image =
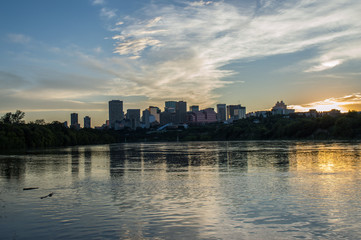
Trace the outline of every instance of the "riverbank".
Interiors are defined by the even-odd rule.
[[[186,129],[175,129],[159,131],[155,129],[138,129],[134,131],[127,129],[117,131],[108,129],[101,130],[89,129],[82,129],[78,130],[67,128],[60,123],[56,122],[49,124],[0,124],[0,150],[38,148],[101,144],[123,142],[186,141],[218,141],[241,140],[356,140],[361,139],[361,115],[355,112],[350,112],[337,116],[309,117],[293,115],[287,116],[272,116],[265,118],[247,118],[236,121],[231,124],[216,123],[207,125],[191,126]]]

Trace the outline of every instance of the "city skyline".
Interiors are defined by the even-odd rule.
[[[157,127],[167,125],[168,123],[175,124],[204,124],[218,122],[228,124],[236,120],[252,117],[261,117],[266,118],[270,115],[287,115],[296,113],[302,116],[312,117],[328,115],[333,116],[338,116],[342,111],[334,108],[332,109],[319,110],[311,108],[306,111],[297,111],[293,108],[290,108],[283,100],[277,101],[273,107],[266,110],[246,111],[246,106],[238,105],[217,104],[216,108],[208,108],[200,109],[198,105],[191,105],[187,112],[187,102],[183,101],[165,101],[163,111],[158,106],[150,106],[143,110],[139,108],[133,109],[126,109],[126,115],[123,106],[123,101],[119,100],[112,100],[108,102],[108,114],[109,118],[99,125],[95,126],[91,126],[91,117],[85,115],[83,126],[78,120],[78,113],[70,113],[70,127],[78,129],[81,128],[90,128],[101,129],[108,128],[118,130],[128,127],[134,130],[138,127],[150,129],[151,125]],[[68,121],[64,121],[64,125],[68,127]],[[38,119],[44,121],[45,119]]]
[[[23,0],[15,1],[6,0],[1,2],[0,15],[0,115],[18,109],[26,113],[25,121],[33,121],[37,119],[68,121],[70,113],[76,112],[81,116],[91,116],[93,126],[101,125],[108,117],[108,101],[120,98],[124,103],[124,109],[146,109],[150,106],[162,106],[166,100],[186,101],[188,106],[199,105],[200,109],[215,108],[217,103],[240,104],[247,107],[247,112],[270,109],[276,101],[284,100],[290,108],[300,111],[315,108],[319,111],[340,110],[361,110],[361,74],[359,68],[361,61],[361,33],[359,19],[361,2],[353,0],[342,3],[337,0],[311,2],[306,0],[276,1],[227,0],[221,1],[155,1],[148,0],[132,1],[95,0],[79,1],[50,1],[40,0],[33,2]]]

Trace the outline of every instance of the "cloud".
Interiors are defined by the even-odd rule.
[[[156,46],[160,44],[160,41],[150,38],[142,38],[140,39],[130,39],[126,41],[119,43],[117,47],[115,48],[114,53],[117,53],[121,55],[133,55],[138,58],[139,53],[149,46]],[[116,36],[112,38],[115,39],[119,36]]]
[[[25,44],[30,42],[31,40],[32,39],[28,36],[21,34],[17,34],[11,33],[7,35],[8,39],[12,42],[21,44]]]
[[[103,51],[103,49],[101,47],[97,47],[93,49],[95,53],[102,53]]]
[[[162,99],[164,95],[194,100],[196,102],[207,102],[212,103],[215,98],[213,94],[215,89],[225,86],[225,78],[235,73],[223,70],[227,65],[234,62],[251,61],[275,55],[300,52],[307,49],[315,49],[321,56],[307,62],[309,66],[307,72],[323,71],[337,66],[361,56],[359,40],[361,36],[360,22],[356,21],[361,10],[361,5],[359,1],[353,0],[345,3],[335,0],[328,1],[324,0],[314,1],[303,0],[299,1],[273,1],[269,0],[247,5],[233,4],[226,1],[215,2],[197,1],[183,6],[170,4],[161,6],[151,5],[142,12],[136,14],[147,18],[128,17],[121,26],[120,32],[112,38],[117,42],[114,51],[122,57],[133,58],[133,68],[125,69],[120,79],[131,83],[129,92],[136,92],[154,99]]]
[[[335,109],[339,110],[343,112],[346,112],[350,110],[354,110],[361,111],[361,93],[353,93],[353,94],[335,98],[329,98],[324,100],[306,104],[302,105],[290,105],[289,107],[299,112],[306,112],[310,110],[311,109],[315,109],[318,111],[329,111],[333,109]]]
[[[9,89],[14,89],[22,87],[28,84],[28,82],[26,81],[21,77],[15,74],[7,72],[1,71],[0,72],[0,83],[2,90]]]
[[[148,28],[155,26],[158,22],[162,20],[162,17],[157,17],[155,18],[150,20],[146,26]]]
[[[202,1],[198,1],[190,2],[189,5],[192,6],[203,6],[208,5],[214,3],[211,1],[206,1],[200,0]]]
[[[105,0],[93,0],[92,3],[94,5],[104,5],[105,4]]]
[[[343,63],[348,61],[357,59],[361,59],[361,40],[360,39],[348,41],[344,44],[337,43],[335,44],[329,44],[321,50],[322,55],[311,60],[310,63],[315,65],[305,71],[306,72],[316,72],[331,69]]]
[[[105,17],[109,19],[114,18],[116,15],[116,11],[115,9],[103,8],[102,8],[100,12],[100,16]]]
[[[340,59],[335,59],[337,60],[325,61],[320,64],[321,65],[314,66],[304,72],[317,72],[322,71],[333,68],[341,64],[342,64],[343,61]]]

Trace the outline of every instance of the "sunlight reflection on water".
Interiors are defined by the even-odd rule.
[[[358,142],[247,141],[243,142],[134,143],[94,146],[88,146],[32,151],[25,155],[0,156],[0,230],[5,239],[48,238],[55,239],[186,239],[288,239],[292,238],[313,239],[357,239],[361,232],[359,225],[361,218],[359,200],[361,196],[360,160],[361,146]],[[35,190],[23,191],[23,187],[40,187]],[[39,198],[53,192],[53,197]]]

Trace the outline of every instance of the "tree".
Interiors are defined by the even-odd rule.
[[[37,121],[36,119],[34,123],[38,125],[45,125],[46,123],[44,119],[37,119]]]
[[[22,119],[25,117],[25,113],[19,110],[17,110],[13,115],[11,112],[7,113],[2,117],[1,117],[0,121],[1,123],[10,124],[20,124],[26,122]]]
[[[11,124],[11,119],[12,113],[10,112],[8,113],[7,113],[3,116],[1,117],[0,122],[6,124]]]

